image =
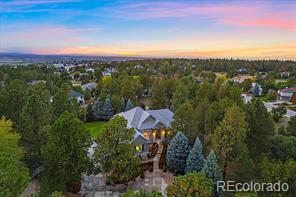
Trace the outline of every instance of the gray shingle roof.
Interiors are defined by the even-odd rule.
[[[156,128],[157,124],[161,123],[162,124],[167,128],[171,126],[170,125],[173,119],[173,112],[172,112],[168,109],[150,110],[146,111],[144,110],[140,107],[134,107],[134,108],[128,111],[117,114],[125,118],[128,122],[127,127],[130,128],[134,128],[138,130],[149,129],[151,129]]]

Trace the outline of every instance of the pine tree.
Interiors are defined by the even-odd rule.
[[[102,99],[98,98],[97,99],[95,103],[94,110],[94,119],[96,120],[98,120],[102,119],[103,113],[103,105],[104,103],[100,100]]]
[[[189,140],[191,146],[192,145],[194,144],[194,140],[197,136],[197,128],[195,115],[193,107],[188,99],[183,104],[179,105],[178,108],[175,113],[173,118],[172,127],[174,131],[182,131]]]
[[[261,159],[262,155],[267,153],[270,151],[271,143],[271,138],[274,132],[274,124],[266,108],[263,103],[259,100],[258,99],[254,99],[249,103],[248,103],[245,109],[245,113],[247,114],[246,119],[246,120],[248,124],[248,129],[246,135],[246,143],[250,152],[250,154],[252,158],[255,162]]]
[[[41,188],[42,196],[47,196],[54,191],[65,191],[67,186],[74,181],[79,181],[82,172],[86,172],[87,168],[89,165],[89,159],[87,156],[87,150],[90,145],[90,139],[81,121],[72,114],[68,112],[64,112],[48,129],[48,139],[47,143],[42,148],[43,163],[46,170],[44,174],[42,174],[41,181]]]
[[[124,112],[125,110],[125,106],[126,108],[125,103],[125,101],[123,97],[121,97],[120,102],[120,106],[121,112]]]
[[[211,179],[212,179],[213,183],[217,183],[217,181],[222,181],[223,179],[219,166],[217,158],[214,151],[212,150],[207,157],[204,163],[204,165],[201,171],[201,173],[205,175],[207,177]]]
[[[183,82],[179,82],[176,87],[176,91],[174,92],[172,104],[172,108],[175,112],[178,109],[179,105],[180,105],[185,102],[185,100],[189,98],[189,93],[188,89],[184,83]]]
[[[228,163],[238,158],[241,151],[244,150],[245,145],[244,142],[247,128],[247,124],[245,120],[245,114],[238,106],[234,105],[228,109],[222,122],[218,128],[215,131],[213,138],[213,147],[216,152],[220,162],[223,167],[223,175],[225,179],[227,175]]]
[[[87,106],[86,117],[86,121],[88,121],[89,122],[94,120],[94,108],[92,104],[90,104]]]
[[[109,120],[112,116],[113,118],[113,108],[111,99],[110,95],[108,95],[105,100],[103,108],[104,113],[103,116],[103,120]]]
[[[43,101],[36,93],[32,91],[29,96],[25,105],[20,115],[20,122],[18,128],[21,134],[21,144],[25,149],[26,153],[24,159],[27,165],[32,169],[39,167],[41,163],[41,146],[45,145],[46,139],[46,134],[44,131],[44,127],[50,123],[50,119],[49,108],[48,104],[43,102]]]
[[[132,99],[128,99],[126,106],[125,111],[127,111],[133,108],[134,106],[131,100]]]
[[[75,110],[68,96],[67,90],[60,88],[62,89],[59,89],[55,95],[54,94],[52,105],[52,109],[53,121],[66,111],[70,112],[71,113],[75,114]]]
[[[166,160],[168,169],[172,172],[176,174],[183,174],[186,166],[186,160],[188,156],[189,152],[189,141],[187,137],[181,132],[178,132],[174,138],[172,139],[171,143],[168,148],[167,153]]]
[[[185,172],[187,173],[196,171],[197,172],[201,171],[202,167],[203,169],[204,161],[204,157],[202,153],[203,149],[201,142],[198,137],[197,137],[194,145],[190,152],[188,157],[186,161],[186,165]]]

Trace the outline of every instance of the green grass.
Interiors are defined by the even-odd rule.
[[[267,95],[263,95],[258,97],[260,100],[264,102],[268,102],[268,96]]]
[[[107,122],[103,121],[95,121],[93,122],[85,122],[84,125],[86,129],[89,133],[91,137],[96,137],[98,133],[102,132],[104,128],[104,127]]]

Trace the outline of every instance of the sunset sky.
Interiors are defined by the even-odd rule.
[[[16,52],[42,54],[77,54],[100,55],[146,56],[159,57],[178,57],[264,59],[291,59],[296,60],[296,1],[290,0],[270,1],[266,0],[256,1],[225,1],[221,0],[197,1],[157,1],[125,0],[119,1],[93,0],[0,0],[1,19],[0,17],[1,37],[0,52]]]

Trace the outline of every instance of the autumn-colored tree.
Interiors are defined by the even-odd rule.
[[[213,195],[213,186],[212,181],[204,176],[203,174],[199,173],[190,173],[183,176],[174,177],[173,183],[167,187],[168,197],[171,197],[188,196],[209,197]]]
[[[296,93],[294,93],[291,99],[291,102],[294,104],[292,105],[296,105]]]

